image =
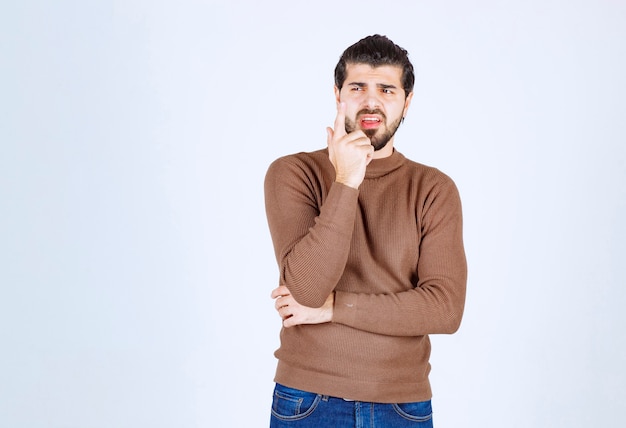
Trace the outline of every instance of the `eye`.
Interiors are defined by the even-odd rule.
[[[390,95],[394,93],[392,89],[386,88],[382,89],[382,91],[384,94],[390,94]]]

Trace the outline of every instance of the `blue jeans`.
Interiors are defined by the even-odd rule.
[[[410,427],[415,428],[433,428],[431,401],[392,404],[352,401],[303,391],[276,384],[274,391],[271,414],[270,428],[359,428],[363,427],[392,428]]]

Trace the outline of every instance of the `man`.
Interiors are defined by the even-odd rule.
[[[335,91],[337,114],[333,128],[327,128],[327,149],[290,155],[274,161],[268,170],[265,181],[266,212],[280,273],[280,285],[271,293],[283,322],[281,333],[271,419],[271,427],[381,427],[432,427],[431,392],[429,381],[430,334],[454,333],[460,325],[464,306],[467,271],[463,245],[461,203],[453,181],[438,170],[408,160],[394,148],[394,134],[407,114],[413,95],[414,73],[406,51],[384,36],[376,35],[364,38],[344,51],[335,70]]]

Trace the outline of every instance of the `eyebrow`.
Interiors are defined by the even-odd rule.
[[[376,86],[381,89],[397,89],[397,86],[389,84],[377,83]],[[367,85],[366,83],[362,82],[353,82],[346,84],[349,86],[366,87]]]

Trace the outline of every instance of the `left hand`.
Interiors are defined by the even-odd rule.
[[[318,308],[312,308],[301,305],[293,297],[286,286],[280,286],[272,291],[271,297],[275,299],[275,307],[283,321],[283,326],[287,328],[298,325],[305,324],[318,324],[332,321],[334,298],[334,292],[329,295],[322,307]]]

